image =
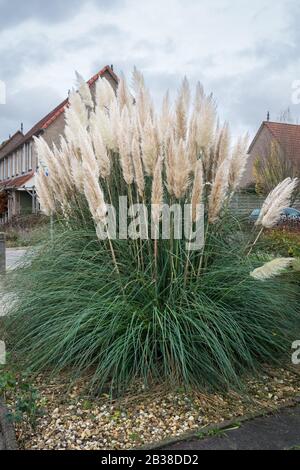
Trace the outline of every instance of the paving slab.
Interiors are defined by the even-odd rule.
[[[236,429],[229,430],[217,431],[214,436],[203,438],[193,438],[187,441],[177,443],[164,447],[164,450],[187,450],[191,451],[206,450],[291,450],[295,449],[300,450],[300,406],[292,408],[284,409],[275,414],[263,417],[256,418],[252,420],[244,422],[240,427],[237,423]]]

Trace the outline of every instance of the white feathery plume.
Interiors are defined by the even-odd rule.
[[[99,166],[100,175],[104,180],[110,175],[111,169],[111,164],[109,156],[102,137],[95,120],[92,120],[90,127],[90,132],[92,140],[96,158]]]
[[[202,202],[203,192],[204,187],[203,174],[203,168],[201,160],[198,160],[195,165],[194,180],[191,200],[192,212],[192,219],[193,223],[198,221],[200,217],[199,210],[199,206]]]
[[[104,196],[102,189],[100,186],[99,181],[95,174],[87,163],[83,161],[84,183],[84,193],[86,197],[89,207],[91,213],[97,229],[102,227],[106,224],[107,220],[106,218],[107,214],[107,207],[105,203]]]
[[[175,112],[176,116],[176,132],[177,140],[184,139],[186,138],[187,130],[187,126],[189,110],[190,100],[190,90],[188,81],[186,76],[183,81],[180,89],[178,95]]]
[[[137,96],[141,89],[145,89],[145,81],[142,73],[138,70],[136,66],[135,65],[133,70],[132,77],[132,88]]]
[[[169,143],[166,154],[165,162],[165,166],[167,182],[167,188],[170,195],[171,196],[175,195],[174,194],[174,183],[175,161],[175,144],[173,135],[171,135],[169,142]]]
[[[101,109],[105,108],[106,109],[110,109],[110,107],[116,100],[116,96],[114,91],[112,87],[108,81],[104,78],[99,78],[96,83],[96,104],[97,108]]]
[[[190,161],[188,155],[183,139],[181,139],[178,144],[175,148],[175,152],[173,179],[173,192],[176,198],[180,199],[184,197],[190,184],[190,180],[191,168]]]
[[[166,154],[167,144],[168,146],[168,141],[173,130],[174,124],[174,118],[171,111],[170,107],[170,103],[169,92],[166,92],[168,93],[164,96],[162,105],[161,114],[159,118],[159,127],[163,149],[163,150]]]
[[[275,195],[273,200],[270,204],[268,209],[263,217],[260,222],[263,227],[268,228],[272,228],[277,224],[280,219],[282,212],[285,208],[290,206],[292,196],[298,184],[299,179],[294,178],[278,192],[279,191],[275,191]]]
[[[198,114],[200,114],[202,107],[204,96],[205,96],[203,87],[201,83],[199,81],[196,86],[195,100],[194,103],[194,111]]]
[[[94,174],[97,179],[99,178],[100,174],[99,164],[96,158],[91,139],[91,135],[84,129],[82,127],[79,131],[79,137],[78,135],[80,149],[81,153],[82,163],[86,169],[87,165]]]
[[[120,162],[121,164],[123,175],[126,184],[130,185],[133,183],[134,177],[133,166],[131,152],[132,151],[131,144],[131,140],[132,128],[131,124],[128,109],[126,105],[122,111],[118,137],[119,143]]]
[[[81,163],[79,159],[77,154],[75,153],[73,148],[68,144],[65,138],[62,135],[60,138],[60,149],[58,150],[60,163],[60,168],[65,168],[65,174],[66,184],[69,186],[71,195],[74,195],[75,191],[78,186],[74,180],[73,169],[73,162],[76,162],[81,168]],[[82,168],[81,171],[82,174]]]
[[[83,169],[82,164],[82,162],[76,158],[71,159],[71,173],[74,185],[79,192],[80,193],[84,193],[84,180],[85,178]]]
[[[110,151],[117,152],[118,150],[118,139],[120,124],[120,111],[117,103],[116,101],[111,104],[109,112],[109,125],[110,131],[108,132],[107,130],[107,136],[103,139],[105,144]],[[102,132],[102,136],[103,138],[103,134]]]
[[[94,105],[94,104],[89,86],[81,75],[76,71],[75,74],[76,74],[76,78],[78,89],[78,91],[85,105],[93,109]]]
[[[117,94],[117,99],[119,106],[121,112],[126,105],[127,109],[131,108],[132,104],[133,104],[133,100],[131,96],[125,79],[122,75],[121,78],[119,82]]]
[[[251,277],[257,280],[264,281],[270,279],[279,275],[285,270],[293,264],[295,258],[277,258],[267,263],[261,267],[256,269],[250,273]]]
[[[93,133],[97,133],[101,134],[102,139],[106,147],[111,151],[115,146],[115,136],[114,136],[110,118],[108,112],[103,109],[97,108],[96,112],[91,114],[90,119],[90,127],[93,128]]]
[[[57,199],[63,203],[64,197],[60,174],[61,173],[61,169],[57,161],[57,157],[42,137],[38,138],[34,138],[39,159],[43,167],[44,165],[48,170],[48,175],[47,179],[48,185],[53,193],[57,195]]]
[[[154,113],[153,108],[153,104],[148,90],[146,89],[143,75],[135,67],[133,72],[132,79],[132,87],[134,91],[135,95],[135,106],[139,119],[140,124],[143,128],[146,123],[148,117],[152,117],[150,118],[153,119]]]
[[[68,155],[68,152],[64,152],[58,149],[54,143],[53,148],[53,155],[52,166],[49,166],[50,175],[53,171],[52,167],[54,166],[56,177],[56,181],[59,188],[58,191],[58,197],[63,206],[67,206],[72,192],[73,192],[73,186],[70,171]],[[64,171],[60,170],[64,167]]]
[[[63,136],[60,136],[60,147],[59,152],[60,156],[60,160],[63,161],[63,164],[66,170],[67,176],[68,177],[71,188],[73,184],[71,178],[71,161],[74,157],[73,151],[72,150]]]
[[[216,171],[218,167],[225,159],[229,158],[229,152],[231,144],[231,138],[230,131],[228,123],[225,123],[222,128],[219,129],[218,135],[216,135],[216,143],[215,156],[213,164],[213,177],[215,177]]]
[[[158,138],[155,126],[152,121],[150,117],[149,117],[146,124],[142,130],[142,136],[141,134],[142,142],[142,156],[145,169],[146,173],[150,176],[153,175],[154,170],[157,160],[159,153],[159,145]]]
[[[79,145],[77,137],[78,137],[78,129],[82,126],[86,129],[88,126],[88,114],[87,109],[79,93],[74,92],[70,94],[69,101],[69,105],[65,111],[65,120],[66,124],[65,129],[65,135],[68,143],[72,148],[77,149]]]
[[[229,177],[229,185],[232,192],[235,192],[239,185],[244,174],[248,158],[247,152],[249,144],[249,138],[248,134],[243,137],[239,138],[233,150],[230,162]]]
[[[197,160],[200,154],[197,141],[197,117],[195,111],[194,112],[189,123],[188,138],[187,145],[187,149],[191,165],[194,169]]]
[[[159,222],[163,203],[163,192],[162,169],[162,158],[158,157],[154,172],[152,186],[152,219],[155,225],[157,226]]]
[[[217,170],[215,179],[212,185],[211,192],[209,199],[209,223],[216,223],[219,219],[220,213],[222,209],[224,203],[225,203],[228,191],[228,187],[229,167],[230,160],[226,158]]]
[[[260,214],[257,221],[256,220],[256,225],[261,225],[261,223],[264,217],[270,208],[273,202],[277,196],[279,194],[291,183],[292,179],[288,177],[276,186],[269,194],[265,200],[261,209]]]
[[[47,179],[48,178],[45,174],[42,168],[40,168],[36,176],[36,188],[39,201],[41,208],[45,215],[49,216],[54,213],[55,213],[56,209],[55,198],[49,186]]]
[[[213,99],[212,95],[207,97],[203,97],[201,107],[201,111],[198,115],[197,122],[197,141],[198,147],[204,151],[204,153],[208,155],[212,145],[214,141],[214,136],[216,124],[216,106]]]
[[[134,136],[132,142],[132,157],[134,169],[135,176],[135,180],[138,190],[139,194],[143,199],[145,187],[144,174],[142,161],[139,141],[138,141],[136,136]]]

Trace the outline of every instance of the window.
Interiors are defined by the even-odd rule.
[[[15,154],[12,154],[11,158],[12,162],[12,176],[15,176],[16,172],[15,163]]]
[[[9,156],[7,160],[8,162],[8,178],[12,177],[11,176],[11,159]]]
[[[25,173],[26,171],[26,159],[25,150],[25,146],[24,146],[20,149],[22,161],[22,173]]]
[[[33,147],[32,149],[32,145],[31,141],[28,145],[28,167],[29,171],[33,169],[33,162],[32,153]]]

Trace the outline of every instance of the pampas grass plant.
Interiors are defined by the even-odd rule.
[[[287,275],[283,283],[274,278],[259,283],[249,275],[263,263],[252,252],[259,238],[255,232],[248,241],[242,236],[239,221],[229,213],[230,201],[241,180],[247,161],[247,137],[242,137],[232,146],[228,124],[220,125],[214,99],[198,84],[193,98],[186,78],[182,83],[173,107],[167,94],[160,112],[156,111],[142,75],[134,69],[132,93],[123,76],[116,95],[104,79],[98,79],[95,103],[91,101],[88,88],[79,77],[79,89],[71,93],[67,110],[65,136],[59,149],[50,149],[41,137],[36,141],[40,163],[37,185],[40,204],[43,210],[55,218],[53,237],[32,252],[29,263],[13,274],[9,285],[18,300],[12,307],[7,320],[7,329],[12,345],[33,372],[47,367],[56,372],[67,369],[77,374],[89,374],[92,384],[101,390],[107,382],[121,390],[136,379],[143,379],[146,384],[156,380],[189,386],[231,387],[240,385],[243,373],[257,368],[264,362],[280,360],[289,350],[290,342],[299,332],[298,289]],[[127,196],[128,206],[143,202],[148,210],[147,237],[129,239],[124,235],[115,240],[103,238],[103,231],[108,230],[107,205],[113,205],[117,210],[116,218],[119,226],[118,202],[120,196]],[[200,218],[200,203],[204,206],[205,229],[203,249],[190,252],[190,244],[174,235],[184,225],[171,214],[169,222],[170,237],[151,237],[151,218],[158,232],[162,225],[161,212],[164,203],[170,206],[175,203],[184,206],[189,204],[192,229]],[[296,182],[288,180],[266,202],[259,222],[265,227],[275,223],[280,208],[288,201]]]

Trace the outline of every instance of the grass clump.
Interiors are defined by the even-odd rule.
[[[228,125],[219,126],[214,98],[205,95],[201,86],[197,85],[193,110],[188,82],[184,80],[173,109],[166,96],[161,115],[156,114],[141,74],[135,70],[133,78],[134,102],[124,79],[120,81],[117,97],[104,79],[99,81],[94,105],[88,86],[80,79],[79,92],[72,92],[66,114],[66,129],[59,148],[50,149],[43,139],[36,140],[40,163],[38,190],[41,207],[53,219],[51,238],[33,250],[24,266],[10,275],[8,289],[14,298],[6,322],[9,341],[31,371],[49,369],[54,372],[69,369],[76,375],[89,374],[93,386],[103,389],[107,382],[120,391],[135,380],[167,382],[178,385],[219,388],[239,386],[244,372],[255,371],[264,362],[274,363],[290,352],[291,344],[300,333],[299,290],[294,277],[285,270],[280,279],[264,277],[263,283],[249,275],[271,258],[254,254],[264,231],[277,222],[298,181],[286,178],[268,197],[253,232],[246,234],[228,209],[231,199],[241,180],[247,161],[247,138],[240,138],[232,147]],[[130,236],[114,236],[107,214],[109,205],[115,209],[115,229],[119,235],[123,215],[119,197],[126,197],[125,225],[133,230]],[[168,236],[162,236],[162,227],[166,229],[163,208],[174,206],[188,218],[176,218],[173,212],[167,220]],[[193,251],[191,235],[200,228],[204,243]],[[175,236],[179,229],[186,228],[186,219],[189,223],[188,237]],[[142,202],[144,213],[133,214]],[[274,265],[289,266],[283,259]]]

